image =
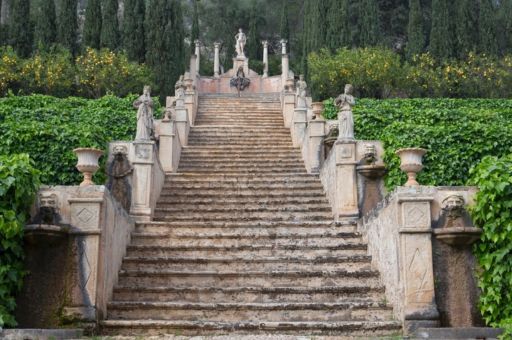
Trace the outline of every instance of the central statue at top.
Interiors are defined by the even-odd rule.
[[[237,57],[245,57],[244,50],[247,40],[246,35],[244,34],[242,29],[240,27],[239,32],[235,37],[236,41],[235,49],[236,47]]]

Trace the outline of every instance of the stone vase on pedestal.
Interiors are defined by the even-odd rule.
[[[419,186],[419,184],[416,180],[417,173],[418,173],[423,169],[422,158],[426,154],[427,150],[420,148],[404,148],[396,151],[396,154],[400,157],[401,161],[400,169],[406,173],[408,177],[408,181],[406,182],[405,186]]]
[[[80,186],[85,186],[94,185],[94,182],[92,181],[92,177],[99,168],[99,163],[98,165],[99,158],[103,155],[103,151],[93,148],[77,148],[72,151],[78,156],[78,161],[76,167],[83,175],[85,179],[81,182]]]

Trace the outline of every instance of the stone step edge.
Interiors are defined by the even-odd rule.
[[[329,271],[323,270],[312,271],[304,270],[297,270],[251,271],[242,272],[234,271],[230,272],[226,271],[221,272],[215,271],[197,271],[193,272],[187,271],[163,270],[119,270],[119,276],[149,277],[150,276],[172,276],[176,277],[185,276],[191,276],[202,277],[206,276],[223,277],[265,277],[269,276],[274,277],[282,276],[303,277],[355,277],[374,278],[379,277],[379,273],[377,270],[365,269],[359,269],[350,271],[342,269]]]
[[[156,238],[169,237],[173,239],[192,239],[196,240],[213,239],[244,239],[248,238],[255,239],[292,239],[296,238],[303,239],[318,238],[327,239],[331,238],[334,239],[347,238],[351,239],[356,238],[360,238],[361,234],[355,231],[353,232],[338,232],[334,233],[328,232],[322,233],[300,234],[297,233],[293,234],[280,233],[262,234],[241,234],[237,233],[223,234],[212,234],[208,235],[202,234],[174,235],[168,235],[167,233],[149,232],[133,232],[130,236],[141,238]]]
[[[207,226],[207,228],[214,227],[225,227],[227,228],[232,227],[236,228],[241,226],[245,229],[248,224],[250,228],[267,227],[278,228],[277,224],[282,224],[282,228],[295,227],[303,227],[308,228],[304,225],[311,225],[311,228],[318,227],[336,227],[357,226],[357,221],[334,221],[330,220],[320,221],[306,221],[296,222],[290,221],[288,222],[284,221],[268,222],[268,220],[262,220],[258,222],[247,222],[240,225],[240,222],[222,221],[212,221],[183,222],[175,221],[177,222],[156,221],[136,222],[136,225],[144,226],[146,225],[178,227],[174,224],[190,224],[188,225],[183,225],[184,228],[199,227],[203,227],[202,224],[211,224]],[[213,223],[217,226],[212,226]]]
[[[132,256],[127,256],[123,258],[123,261],[130,262],[155,263],[178,263],[189,262],[201,264],[216,263],[241,262],[248,263],[271,263],[275,262],[280,263],[331,263],[366,263],[371,261],[371,256],[367,255],[352,255],[348,256],[320,256],[311,258],[289,257],[267,257],[263,258],[245,257],[165,257],[156,256],[152,257]]]

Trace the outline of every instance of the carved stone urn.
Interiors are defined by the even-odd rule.
[[[400,169],[406,173],[408,177],[408,181],[406,182],[405,186],[419,186],[419,184],[416,180],[417,173],[418,173],[423,169],[422,158],[426,154],[427,150],[420,148],[404,148],[396,151],[396,154],[400,157],[401,161]]]
[[[314,116],[315,114],[314,119],[317,120],[321,120],[322,118],[322,113],[324,109],[324,105],[323,102],[313,102],[312,105],[312,109]]]
[[[92,177],[96,172],[99,168],[99,163],[98,165],[99,158],[103,155],[103,151],[93,148],[77,148],[72,151],[78,156],[78,161],[76,167],[83,175],[84,179],[80,185],[81,186],[85,186],[94,185],[94,182],[92,181]]]

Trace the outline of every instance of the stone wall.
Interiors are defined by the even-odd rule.
[[[200,94],[213,93],[233,93],[233,94],[237,93],[236,88],[230,87],[231,75],[224,75],[218,78],[208,77],[201,77],[197,87]],[[276,76],[264,78],[256,74],[252,74],[248,77],[251,81],[251,85],[242,92],[245,93],[277,93],[281,92],[281,76]]]

